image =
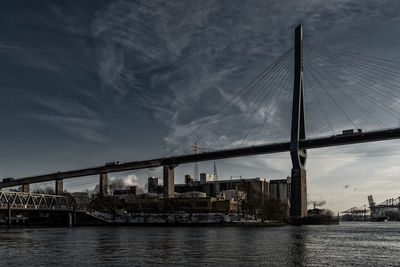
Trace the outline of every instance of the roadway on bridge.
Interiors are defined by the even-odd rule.
[[[202,161],[208,161],[222,159],[248,156],[265,154],[269,154],[289,151],[290,147],[290,142],[277,143],[239,148],[221,150],[209,152],[205,152],[196,154],[190,154],[139,161],[135,161],[111,165],[94,167],[76,170],[64,171],[21,178],[5,182],[0,182],[0,188],[12,187],[27,184],[31,184],[64,179],[95,175],[102,173],[108,173],[125,171],[157,167],[169,165],[176,165]],[[299,141],[299,148],[310,149],[337,146],[396,139],[400,139],[400,128],[392,128],[383,130],[371,131],[363,133],[357,133],[346,135],[335,135],[324,137],[302,140]]]

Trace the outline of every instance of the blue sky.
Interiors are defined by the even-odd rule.
[[[327,1],[306,0],[302,1],[3,1],[0,10],[0,118],[3,129],[0,134],[0,177],[22,177],[35,174],[100,165],[110,161],[129,161],[162,156],[181,142],[175,153],[190,153],[190,144],[197,140],[196,132],[206,123],[215,119],[219,110],[251,80],[275,59],[292,46],[294,26],[303,23],[305,40],[310,43],[399,61],[400,2],[396,1]],[[396,159],[399,142],[392,141],[310,151],[307,168],[309,200],[327,200],[327,206],[335,210],[339,210],[366,203],[367,194],[373,194],[378,202],[400,195],[399,169]],[[284,178],[290,173],[291,164],[288,153],[283,154],[217,161],[220,179],[230,176]],[[255,113],[245,113],[238,104],[234,112],[223,115],[229,126],[223,128],[211,127],[207,140],[199,140],[200,147],[209,148],[229,147],[239,144],[245,134],[244,128],[258,127],[260,120]],[[251,136],[251,143],[262,143],[287,138],[289,129],[290,97],[289,92],[279,105],[275,105],[263,131],[257,136]],[[308,135],[328,133],[310,96],[309,100]],[[192,164],[177,167],[177,182],[182,182],[184,173],[192,173]],[[337,130],[350,127],[344,119],[332,112]],[[146,182],[147,170],[134,172],[142,185]],[[200,163],[200,172],[212,172],[212,162]],[[356,117],[361,129],[373,128],[366,120]],[[81,183],[71,181],[67,189],[80,190]],[[88,177],[89,187],[93,187],[97,177]],[[114,174],[118,178],[132,173]],[[379,157],[371,157],[374,152],[383,154]],[[395,126],[396,122],[388,120],[388,125]],[[377,110],[373,110],[378,115],[387,118]]]

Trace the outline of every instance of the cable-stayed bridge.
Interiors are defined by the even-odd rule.
[[[177,165],[187,163],[290,151],[292,163],[291,217],[298,218],[306,216],[307,198],[305,165],[307,157],[307,149],[371,142],[400,138],[400,129],[392,124],[400,121],[400,113],[396,109],[396,104],[400,104],[400,63],[355,53],[329,49],[303,42],[301,25],[295,30],[295,46],[287,50],[229,101],[228,105],[223,105],[214,117],[199,128],[194,129],[195,136],[189,133],[185,138],[189,141],[199,141],[215,148],[211,151],[193,154],[165,156],[147,160],[108,164],[102,166],[38,175],[0,182],[0,188],[22,185],[23,191],[28,192],[30,184],[51,181],[56,181],[56,194],[63,193],[63,179],[96,175],[100,175],[100,193],[107,194],[107,173],[157,167],[163,167],[164,183],[164,197],[174,197],[174,169]],[[231,125],[224,117],[232,114],[232,106],[241,111],[253,109],[253,114],[260,115],[258,127],[243,127],[245,131],[243,139],[235,143],[240,147],[217,149],[219,141],[225,140],[217,137],[225,136]],[[273,120],[278,109],[285,109],[292,112],[287,116],[292,130],[284,135],[288,140],[259,144],[254,142],[254,137],[263,132],[269,120]],[[306,122],[312,124],[316,116],[320,117],[319,122],[323,121],[324,137],[306,138]],[[308,97],[311,104],[318,108],[319,112],[310,112],[306,107]],[[373,130],[359,130],[361,125],[366,125],[367,121],[373,123]],[[353,128],[355,132],[342,133],[335,129],[337,124],[342,129]],[[277,104],[288,95],[292,95],[290,101],[282,105]],[[310,88],[306,99],[304,92],[306,88]],[[239,123],[245,126],[247,122],[242,119]],[[219,133],[212,130],[217,124]],[[177,151],[179,144],[170,150]],[[187,146],[184,140],[180,145]]]

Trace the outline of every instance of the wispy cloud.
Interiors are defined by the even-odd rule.
[[[98,12],[92,28],[95,39],[99,42],[98,51],[99,60],[98,70],[104,90],[110,90],[118,94],[119,101],[126,100],[150,109],[160,122],[166,122],[170,130],[164,139],[172,144],[189,134],[196,138],[196,133],[189,133],[188,129],[200,129],[205,122],[214,118],[219,106],[223,105],[260,70],[291,45],[291,30],[296,23],[303,22],[306,26],[306,32],[313,40],[318,40],[318,34],[324,32],[326,28],[342,30],[355,22],[359,22],[381,15],[384,11],[371,1],[358,4],[347,0],[331,3],[312,0],[301,3],[287,1],[286,5],[257,2],[247,5],[237,2],[228,7],[218,3],[209,1],[161,4],[146,4],[127,1],[117,1]],[[234,102],[243,115],[235,119],[228,116],[223,120],[232,121],[229,130],[232,140],[243,138],[243,133],[235,130],[239,125],[234,121],[245,120],[249,127],[258,128],[261,123],[268,125],[264,130],[267,136],[279,131],[281,136],[287,130],[289,113],[282,114],[282,107],[290,102],[277,103],[272,102],[248,112],[256,103],[244,102],[238,97]],[[281,19],[290,10],[299,10],[284,23]],[[251,133],[247,140],[255,143],[263,137]],[[225,134],[215,133],[211,139],[217,140]],[[238,141],[226,140],[229,144],[241,143]],[[265,11],[271,16],[259,15]],[[210,131],[219,131],[214,126]],[[283,99],[291,98],[288,93]]]
[[[102,44],[98,47],[99,61],[99,75],[103,82],[103,90],[112,90],[119,94],[119,99],[128,99],[147,108],[152,108],[155,116],[158,120],[167,122],[170,129],[165,139],[168,143],[182,135],[177,133],[176,129],[191,128],[197,123],[204,122],[205,117],[211,119],[213,115],[226,100],[228,92],[220,89],[220,95],[215,94],[219,88],[226,88],[230,91],[236,91],[245,84],[246,79],[253,78],[255,69],[260,66],[264,68],[265,62],[279,54],[283,47],[268,45],[269,37],[256,32],[262,28],[251,27],[260,22],[252,21],[248,24],[237,15],[243,11],[244,5],[240,4],[231,5],[229,9],[216,3],[208,2],[203,3],[187,2],[177,6],[173,4],[159,5],[140,5],[127,1],[118,1],[101,11],[93,24],[93,35]],[[240,20],[228,22],[217,18],[218,14],[223,14],[229,21],[233,16]],[[254,117],[247,117],[248,122],[263,115],[261,108]],[[280,38],[280,43],[287,43],[287,39]],[[248,13],[255,11],[244,9]],[[251,38],[256,42],[247,42]],[[264,44],[259,38],[265,39]]]
[[[54,73],[58,73],[64,69],[60,61],[56,61],[55,59],[50,57],[44,50],[15,43],[4,43],[0,42],[0,54],[5,54],[12,55],[15,61],[24,66],[29,67],[33,69],[40,69]]]
[[[100,119],[100,114],[74,99],[64,97],[60,98],[46,98],[32,95],[30,100],[37,105],[35,113],[29,115],[30,117],[58,128],[75,137],[97,142],[102,142],[106,141],[105,136],[100,132],[105,128],[106,124]]]
[[[98,142],[102,142],[106,141],[105,136],[99,131],[104,127],[104,123],[100,121],[95,119],[83,118],[59,116],[55,115],[41,115],[37,114],[35,115],[31,115],[32,118],[48,124],[53,125],[58,128],[66,132],[75,137],[80,138],[86,139],[90,141]]]

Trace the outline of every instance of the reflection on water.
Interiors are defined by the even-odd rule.
[[[136,265],[208,265],[212,266],[263,265],[276,266],[299,265],[315,266],[328,265],[389,265],[400,266],[400,222],[378,223],[362,222],[364,223],[343,223],[338,226],[315,226],[267,228],[233,227],[112,227],[50,228],[0,229],[0,247],[1,265],[21,265],[25,266],[50,265],[64,266],[113,265],[131,266]]]
[[[289,232],[290,238],[289,236],[290,241],[289,243],[288,258],[288,262],[294,264],[298,265],[306,262],[306,246],[308,234],[308,227],[298,227],[294,228],[291,228],[291,231]]]

